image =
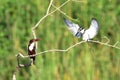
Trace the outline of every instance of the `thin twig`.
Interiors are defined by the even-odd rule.
[[[87,2],[84,0],[73,0],[71,1],[78,2]]]
[[[32,31],[34,38],[35,40],[37,38],[35,32],[33,28]],[[37,48],[38,43],[36,42],[35,41],[36,50]]]
[[[74,19],[71,17],[67,15],[66,14],[66,13],[61,10],[59,9],[61,8],[57,8],[54,4],[51,5],[61,13],[67,17],[73,20],[77,20],[75,19]]]
[[[118,40],[113,46],[118,46],[116,45],[120,42]]]
[[[51,6],[53,2],[53,0],[50,1],[46,14],[47,15],[49,13]]]
[[[35,30],[35,28],[41,23],[38,22],[33,28],[32,26],[32,32],[35,40],[37,38],[34,30]],[[54,0],[51,0],[49,4],[48,8],[46,12],[46,14],[47,16],[50,10],[51,5],[53,1]],[[36,48],[37,50],[37,45],[38,45],[36,41]]]
[[[111,41],[110,40],[108,37],[104,36],[103,38],[107,40],[106,42],[107,44]]]
[[[119,49],[120,49],[120,47],[116,46],[118,43],[114,45],[109,44],[105,42],[105,43],[98,41],[90,40],[90,42],[97,43],[101,45],[103,45],[114,48]]]
[[[16,74],[19,69],[19,67],[17,66],[13,74],[13,80],[16,80]]]

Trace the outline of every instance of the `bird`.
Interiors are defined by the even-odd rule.
[[[34,65],[35,63],[35,59],[36,49],[35,42],[39,41],[41,39],[38,38],[36,39],[32,39],[29,41],[28,48],[28,54],[30,57],[31,63],[32,61]]]
[[[91,21],[90,27],[87,29],[84,28],[75,23],[72,22],[65,18],[64,17],[64,21],[67,26],[67,27],[71,32],[72,34],[78,38],[80,38],[81,36],[82,40],[87,41],[91,40],[92,39],[97,35],[99,28],[98,22],[96,18],[92,18]]]

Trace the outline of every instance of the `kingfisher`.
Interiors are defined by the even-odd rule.
[[[40,40],[41,39],[32,39],[29,41],[28,48],[28,55],[30,56],[30,60],[34,63],[32,64],[35,64],[35,59],[36,49],[36,45],[35,44],[37,43],[34,43]],[[34,56],[31,56],[32,55]]]
[[[99,26],[98,25],[98,21],[94,18],[92,18],[90,26],[88,29],[85,29],[77,24],[74,23],[70,21],[65,18],[64,17],[64,21],[67,26],[67,27],[72,33],[72,34],[78,38],[83,37],[81,38],[85,41],[88,41],[96,36],[98,32]]]

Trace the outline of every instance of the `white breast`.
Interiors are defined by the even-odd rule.
[[[94,36],[98,33],[96,31],[91,29],[92,30],[89,29],[88,31],[87,29],[83,35],[82,39],[86,41],[90,39],[94,38]]]
[[[35,45],[34,41],[31,45],[30,43],[29,50],[32,51]]]
[[[85,32],[82,37],[83,40],[85,41],[89,40],[89,36],[88,32],[85,31]]]
[[[82,39],[83,37],[83,41],[84,39],[86,41],[91,39],[95,37],[97,35],[99,27],[98,24],[99,23],[95,20],[97,19],[92,19],[91,24],[89,28],[90,29],[87,29],[83,35]]]

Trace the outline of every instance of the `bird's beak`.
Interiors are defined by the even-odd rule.
[[[42,39],[38,38],[33,40],[35,41],[34,42],[40,41]]]

